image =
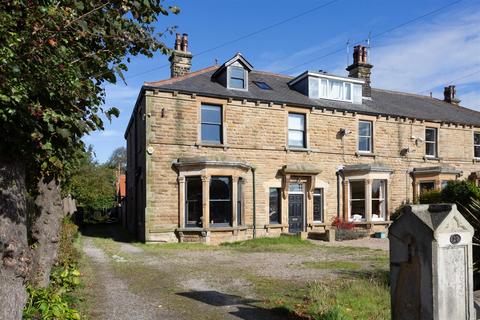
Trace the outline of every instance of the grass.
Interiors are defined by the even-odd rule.
[[[357,270],[362,268],[362,265],[360,263],[348,261],[329,261],[313,262],[309,261],[309,262],[302,263],[307,267],[315,269],[322,269],[343,270]]]
[[[269,238],[259,238],[243,241],[228,243],[224,243],[219,246],[239,251],[260,252],[285,252],[296,251],[300,248],[308,248],[316,245],[306,240],[303,240],[296,236],[279,236],[281,237]]]

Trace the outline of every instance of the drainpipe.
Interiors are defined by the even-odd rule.
[[[251,169],[252,173],[252,177],[253,189],[252,187],[253,192],[252,196],[253,202],[253,237],[255,240],[256,236],[256,191],[255,172],[256,168],[252,166]]]
[[[343,182],[343,165],[340,165],[337,169],[336,173],[337,179],[337,218],[341,219],[340,218],[341,204],[340,206],[341,198],[341,179]]]

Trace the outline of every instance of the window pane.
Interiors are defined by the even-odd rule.
[[[205,122],[212,123],[222,124],[221,108],[220,106],[202,105],[201,110],[201,118],[203,124]]]
[[[351,201],[351,219],[358,221],[359,220],[365,219],[365,201],[363,200],[359,201]]]
[[[385,220],[385,201],[383,200],[372,200],[372,219],[373,221],[378,220]]]
[[[375,199],[383,199],[384,197],[385,184],[385,180],[373,180],[372,183],[372,198]]]
[[[231,209],[231,202],[229,201],[210,201],[210,222],[211,224],[215,224],[230,225],[231,223],[231,216],[232,218]]]
[[[304,188],[304,184],[302,183],[290,183],[289,186],[289,192],[303,192]]]
[[[371,122],[365,121],[359,121],[359,136],[371,136]]]
[[[474,144],[476,145],[480,145],[480,133],[475,133],[474,136]]]
[[[424,193],[425,192],[433,190],[435,186],[434,182],[424,182],[420,183],[420,195]]]
[[[210,181],[210,200],[229,200],[230,198],[230,177],[212,177]]]
[[[195,227],[201,227],[202,207],[202,182],[200,177],[187,177],[186,180],[186,226]]]
[[[320,83],[320,97],[328,97],[327,82],[327,80],[322,79]]]
[[[318,188],[314,190],[314,197],[313,201],[314,201],[313,205],[314,221],[323,221],[323,196],[322,189]]]
[[[342,100],[343,84],[342,82],[338,81],[329,80],[330,86],[330,92],[329,97],[332,99],[337,99]]]
[[[223,128],[219,125],[211,124],[202,124],[202,141],[207,141],[212,142],[221,143],[222,129]]]
[[[433,143],[428,143],[428,142],[425,144],[426,148],[426,155],[434,156],[436,155],[435,144]]]
[[[349,100],[353,99],[351,97],[351,84],[349,84],[345,83],[345,94],[344,98],[345,100]]]
[[[480,158],[480,146],[475,146],[474,150],[475,154],[475,157]]]
[[[281,214],[280,207],[280,189],[278,188],[270,188],[269,191],[269,220],[271,224],[276,223],[280,223],[280,218]]]
[[[309,77],[309,84],[308,82],[309,88],[309,95],[310,97],[315,99],[319,98],[319,79],[317,78]]]
[[[239,78],[243,79],[244,77],[244,69],[239,67],[230,67],[230,73],[231,77]]]
[[[239,89],[243,89],[245,88],[244,81],[243,79],[233,78],[231,78],[230,81],[230,87],[232,88]]]
[[[288,118],[288,128],[291,129],[300,130],[304,131],[305,123],[305,115],[301,114],[289,113]]]
[[[231,181],[230,177],[212,177],[210,181],[210,222],[213,224],[226,224],[230,225],[232,217],[231,204]]]
[[[359,151],[371,151],[370,140],[370,138],[368,137],[359,137],[359,148],[358,146]]]
[[[365,183],[362,179],[362,181],[351,181],[350,184],[350,191],[351,199],[365,199]]]
[[[304,147],[304,133],[301,131],[289,131],[288,134],[288,144],[289,146],[300,147]]]
[[[426,141],[435,142],[436,130],[431,128],[427,128],[425,132],[425,139]]]

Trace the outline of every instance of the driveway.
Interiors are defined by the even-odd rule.
[[[357,261],[363,268],[376,267],[385,262],[385,240],[369,241],[366,245],[381,249],[327,246],[320,242],[310,245],[249,248],[221,246],[213,247],[198,245],[149,245],[133,243],[123,231],[114,225],[96,225],[82,230],[81,240],[84,256],[81,267],[85,280],[85,286],[82,290],[86,301],[80,309],[92,319],[243,319],[247,320],[304,319],[281,306],[282,296],[298,295],[301,302],[303,289],[313,282],[340,276],[339,271],[309,266],[319,262]]]

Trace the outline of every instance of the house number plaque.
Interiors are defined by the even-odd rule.
[[[454,234],[450,236],[450,243],[456,245],[454,244],[458,244],[461,240],[461,236],[458,234]]]

